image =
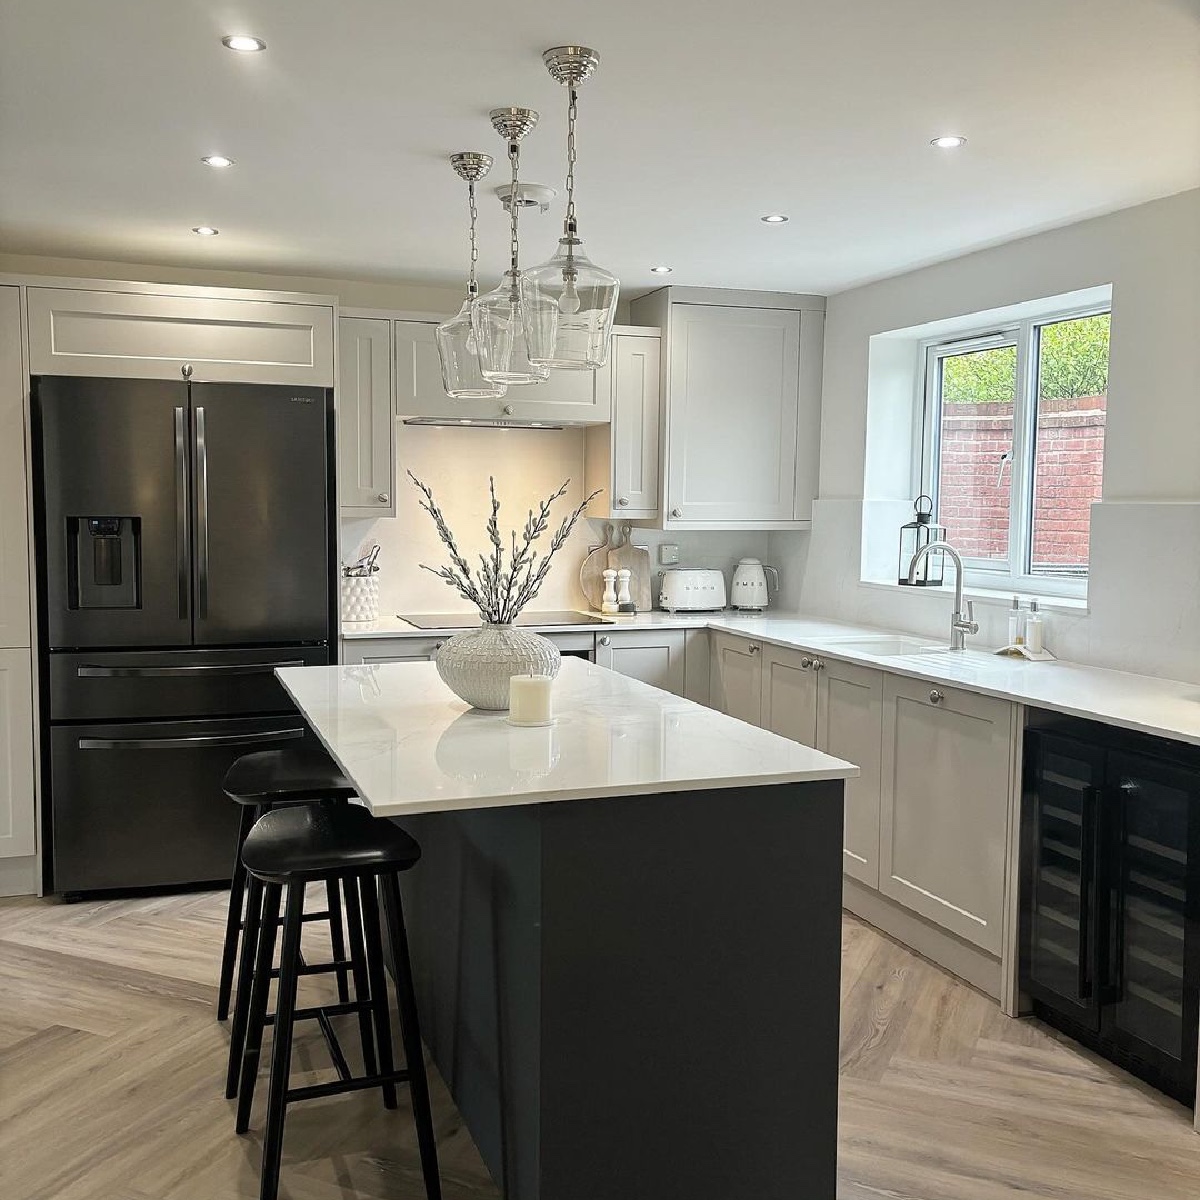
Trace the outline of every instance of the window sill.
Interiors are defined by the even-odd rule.
[[[1027,591],[987,589],[965,585],[963,594],[966,598],[983,605],[1009,609],[1014,595],[1018,595],[1023,602],[1033,599],[1037,600],[1040,611],[1061,611],[1085,616],[1089,611],[1087,597],[1049,596]],[[860,586],[896,594],[953,597],[954,589],[953,581],[949,581],[942,586],[925,588],[904,586],[897,583],[874,580],[860,580]]]

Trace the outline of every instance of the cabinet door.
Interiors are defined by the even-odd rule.
[[[596,662],[620,674],[631,677],[676,695],[682,695],[684,691],[684,651],[686,635],[684,631],[637,630],[602,634],[597,639]]]
[[[0,650],[0,858],[26,856],[35,854],[34,737],[31,658],[29,649]]]
[[[657,517],[659,508],[660,416],[660,346],[658,338],[616,336],[609,365],[613,406],[611,430],[612,459],[611,486],[611,513],[630,518],[643,519]]]
[[[30,646],[30,602],[28,568],[28,529],[26,447],[23,398],[25,383],[21,363],[19,289],[15,286],[0,287],[0,647]]]
[[[1012,786],[1013,705],[1005,701],[890,675],[885,679],[880,838],[880,891],[908,908],[999,957],[1001,951],[1005,888],[1006,846]]]
[[[760,643],[747,639],[714,632],[711,664],[713,706],[728,715],[755,725],[761,725],[762,668]]]
[[[612,411],[609,391],[598,386],[597,371],[552,371],[549,380],[541,384],[510,388],[503,398],[487,400],[461,400],[449,398],[443,390],[434,323],[395,321],[396,416],[448,419],[558,423],[608,423]]]
[[[781,649],[767,645],[762,652],[762,687],[761,714],[763,727],[807,746],[815,746],[817,734],[817,671],[813,668],[818,659],[799,651]]]
[[[30,288],[27,293],[31,375],[80,375],[96,377],[181,379],[183,366],[190,364],[194,381],[233,382],[333,386],[334,334],[332,306],[189,296],[82,291],[54,288]]]
[[[679,304],[671,308],[666,507],[666,524],[727,523],[739,524],[793,522],[795,508],[800,312]]]
[[[876,889],[879,882],[879,841],[883,723],[883,675],[880,671],[834,660],[822,660],[817,676],[817,749],[858,765],[860,776],[846,781],[843,859],[844,873]]]
[[[446,639],[425,637],[401,638],[344,638],[341,647],[341,661],[344,665],[377,664],[396,662],[431,661],[444,644]]]
[[[385,319],[341,318],[339,322],[339,378],[337,394],[338,468],[338,490],[341,512],[350,517],[395,516],[394,453],[391,376],[391,322]]]

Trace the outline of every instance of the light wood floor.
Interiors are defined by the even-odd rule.
[[[70,905],[30,900],[0,901],[0,1196],[5,1200],[238,1200],[257,1196],[258,1136],[234,1136],[230,1104],[221,1097],[227,1031],[213,1020],[215,966],[222,932],[224,897],[205,895]],[[1200,1142],[1185,1110],[1031,1023],[1006,1020],[993,1003],[854,920],[844,925],[840,1200],[1196,1200],[1200,1195]],[[299,1105],[288,1116],[282,1196],[297,1200],[424,1200],[407,1108],[386,1114],[374,1094]],[[446,1200],[480,1200],[498,1197],[443,1087],[433,1081]],[[297,1043],[297,1066],[325,1063],[320,1036],[310,1024]],[[260,1128],[265,1080],[254,1125]]]

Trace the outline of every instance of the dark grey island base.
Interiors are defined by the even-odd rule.
[[[419,815],[399,820],[423,845],[422,862],[406,876],[406,910],[425,1039],[490,1170],[508,1200],[831,1200],[835,1197],[843,781],[835,780],[573,801]]]

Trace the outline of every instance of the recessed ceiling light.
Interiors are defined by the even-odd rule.
[[[266,50],[266,41],[256,37],[245,35],[229,35],[222,38],[222,44],[227,48],[234,51],[244,53],[254,53]]]
[[[664,265],[650,267],[651,272],[655,274],[664,275],[672,273],[673,269],[672,267]]]
[[[931,145],[937,148],[944,149],[952,149],[961,147],[965,145],[967,140],[964,136],[958,135],[943,135],[931,139]]]
[[[789,218],[787,215],[778,213],[771,213],[763,216],[759,219],[764,223],[769,224],[782,224],[788,222]]]
[[[234,165],[234,160],[222,155],[216,154],[202,157],[201,162],[206,165],[216,168],[227,168]]]
[[[216,236],[220,231],[216,228],[208,226],[199,226],[191,228],[193,233],[204,237]]]

